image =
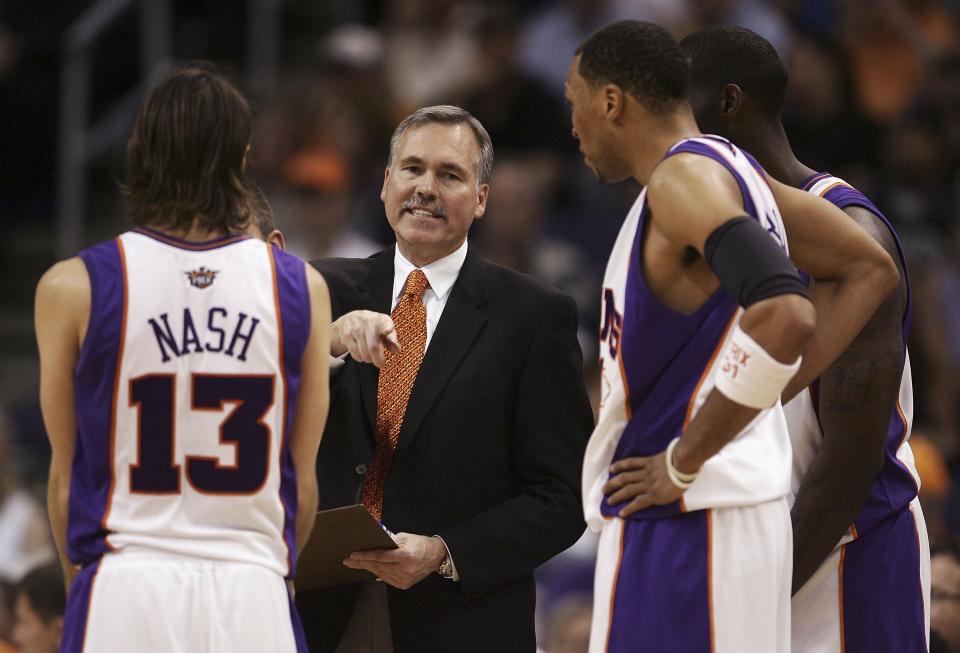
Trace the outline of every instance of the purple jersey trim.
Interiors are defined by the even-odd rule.
[[[618,443],[613,461],[629,457],[654,455],[664,450],[670,441],[682,433],[690,402],[697,390],[704,372],[709,366],[726,330],[738,308],[738,303],[721,288],[691,315],[684,315],[662,304],[649,289],[643,275],[641,259],[649,212],[645,206],[638,225],[630,260],[625,291],[620,355],[627,388],[631,414]],[[649,507],[633,514],[629,519],[654,519],[678,515],[684,511],[678,501],[666,505]],[[616,516],[623,504],[610,505],[605,497],[601,504],[601,514]]]
[[[276,248],[270,247],[275,277],[277,302],[281,327],[284,378],[286,391],[285,404],[283,444],[280,452],[280,470],[281,474],[280,497],[284,510],[284,538],[288,551],[289,568],[288,575],[294,577],[296,569],[296,519],[298,498],[296,472],[289,444],[289,437],[293,428],[293,420],[301,375],[301,363],[311,329],[311,304],[304,261]]]
[[[194,251],[203,251],[220,248],[252,237],[247,234],[231,234],[205,241],[197,242],[187,240],[175,237],[147,227],[135,227],[132,232],[146,236],[168,245],[183,249]]]
[[[898,235],[892,224],[873,202],[857,189],[845,184],[837,184],[830,188],[822,196],[842,210],[852,206],[858,206],[871,212],[884,224],[893,237],[907,285],[907,302],[904,315],[904,344],[906,344],[909,331],[909,326],[912,310],[912,291],[903,247]]]
[[[113,410],[125,312],[125,271],[120,240],[103,242],[78,254],[86,266],[91,286],[91,302],[89,323],[75,371],[75,391],[77,418],[77,435],[73,459],[68,512],[67,553],[71,561],[78,564],[88,564],[109,550],[104,522],[108,510],[113,478],[111,451]]]
[[[702,138],[717,142],[719,144],[723,145],[733,153],[737,151],[736,147],[728,140],[720,136],[711,134],[704,134]],[[760,174],[761,178],[765,178],[765,172],[759,163],[750,153],[745,150],[740,149],[739,151],[744,155],[746,159],[756,171]]]
[[[88,622],[91,597],[93,588],[101,561],[96,562],[83,568],[76,576],[72,582],[68,596],[64,616],[60,653],[83,653]]]
[[[691,153],[705,156],[724,166],[735,179],[741,191],[745,211],[752,217],[759,220],[759,216],[745,181],[737,170],[719,154],[709,146],[703,143],[694,141],[683,141],[670,150],[667,157],[682,153]],[[717,144],[733,147],[725,141]],[[755,161],[750,164],[758,167]]]
[[[681,515],[669,520],[624,521],[621,559],[615,581],[611,609],[611,618],[606,650],[611,653],[623,653],[641,651],[668,651],[672,653],[707,653],[713,650],[711,616],[710,578],[709,509]]]
[[[897,451],[906,436],[908,426],[898,405],[891,407],[891,416],[888,426],[884,465],[854,523],[857,533],[861,535],[866,533],[880,522],[901,511],[908,509],[910,503],[918,492],[914,477],[897,456]],[[911,292],[906,260],[898,235],[890,222],[869,198],[856,189],[843,182],[838,182],[823,192],[823,197],[842,210],[855,205],[870,211],[886,226],[894,240],[907,286],[907,300],[902,322],[902,343],[906,348],[911,320]],[[809,178],[805,184],[808,190],[819,181],[832,176],[828,173],[819,173]]]
[[[808,177],[802,182],[800,186],[801,190],[808,191],[819,181],[825,178],[832,176],[830,173],[819,172],[812,175]]]
[[[629,457],[654,455],[664,450],[669,442],[683,432],[689,408],[739,306],[721,287],[692,315],[684,315],[662,304],[648,288],[643,274],[642,253],[650,213],[646,204],[642,210],[631,253],[623,302],[623,318],[620,345],[620,355],[631,413],[614,455],[614,461]],[[739,173],[711,146],[701,142],[683,141],[668,153],[668,157],[682,152],[705,156],[724,165],[737,181],[743,195],[745,211],[755,219],[760,220],[748,187]],[[650,507],[632,514],[628,519],[656,519],[675,516],[685,512],[680,501],[669,504]],[[623,504],[610,505],[604,497],[600,512],[608,517],[617,515]],[[719,145],[737,151],[729,142],[715,137]]]

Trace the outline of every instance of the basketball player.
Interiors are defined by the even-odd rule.
[[[260,187],[255,185],[253,189],[254,193],[254,213],[247,230],[251,236],[260,238],[269,244],[285,250],[285,238],[277,226],[273,210],[266,195]]]
[[[373,363],[378,369],[384,365],[384,349],[397,353],[401,350],[392,318],[388,315],[366,310],[354,310],[345,314],[332,323],[330,333],[330,354],[329,365],[331,373],[336,372],[344,363],[347,354],[359,362]],[[285,238],[276,223],[272,208],[267,197],[259,187],[255,187],[256,201],[256,211],[247,230],[249,234],[281,249],[285,249]]]
[[[794,455],[791,495],[794,544],[792,623],[794,653],[886,652],[907,653],[926,651],[929,638],[929,552],[923,516],[917,497],[919,480],[908,441],[912,418],[912,387],[906,346],[910,319],[910,289],[902,247],[890,223],[867,197],[832,174],[816,172],[796,159],[780,120],[788,74],[771,43],[743,27],[714,27],[690,35],[679,44],[691,65],[691,99],[701,129],[723,135],[753,153],[770,176],[834,203],[880,244],[900,267],[900,283],[836,362],[808,389],[790,384],[782,399],[801,393],[784,406]],[[818,328],[832,333],[833,319],[818,308]]]
[[[129,142],[124,204],[136,228],[53,266],[38,283],[36,324],[41,361],[41,404],[53,451],[49,484],[49,512],[69,587],[62,651],[306,651],[284,580],[293,576],[297,553],[309,534],[317,504],[315,459],[328,405],[329,300],[323,279],[299,260],[245,233],[256,209],[253,189],[243,173],[252,117],[247,102],[229,82],[209,70],[195,67],[177,69],[153,90],[140,113]]]
[[[849,321],[836,327],[845,347],[897,282],[897,270],[883,249],[827,202],[770,180],[750,156],[721,138],[699,134],[686,94],[687,66],[672,36],[654,24],[626,21],[602,29],[580,45],[570,67],[565,92],[572,107],[573,130],[588,165],[603,182],[616,182],[631,176],[645,187],[627,217],[612,252],[605,275],[601,353],[603,395],[598,423],[587,449],[583,478],[587,522],[600,533],[590,651],[670,651],[674,653],[786,653],[789,649],[791,538],[786,495],[789,489],[790,447],[779,395],[801,366],[800,356],[814,332],[814,310],[805,285],[786,254],[790,253],[817,277],[837,279],[832,292],[841,299],[855,292],[863,303],[849,309]],[[641,457],[620,488],[608,483],[614,460]],[[805,367],[826,366],[821,357],[839,354],[815,343]]]

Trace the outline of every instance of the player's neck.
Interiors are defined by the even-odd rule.
[[[686,138],[699,136],[701,134],[689,107],[658,118],[653,125],[640,125],[631,141],[636,146],[630,150],[635,153],[631,167],[633,178],[643,185],[647,184],[654,170],[663,159],[673,145]]]
[[[209,226],[203,225],[199,219],[195,219],[189,228],[173,228],[160,226],[148,225],[148,227],[166,235],[179,239],[194,242],[203,242],[227,236],[229,234],[220,229],[211,229]]]
[[[754,131],[750,136],[736,139],[738,144],[755,157],[767,173],[775,179],[785,184],[799,188],[807,178],[816,172],[798,160],[791,147],[787,136],[781,124],[777,122],[776,124],[767,124]]]

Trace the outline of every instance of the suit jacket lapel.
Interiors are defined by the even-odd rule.
[[[484,326],[487,318],[476,308],[489,298],[483,271],[486,263],[468,249],[467,257],[445,306],[439,322],[432,337],[412,390],[398,438],[398,451],[406,448],[412,440],[437,397]],[[374,384],[374,404],[375,406],[376,384]]]
[[[368,310],[386,314],[390,314],[393,285],[394,263],[394,247],[377,254],[366,280],[357,292],[346,297],[344,304],[352,310]],[[358,369],[364,406],[373,432],[376,430],[377,394],[379,371],[377,367],[368,363],[358,363]]]

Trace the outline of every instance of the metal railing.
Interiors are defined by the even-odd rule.
[[[168,0],[99,0],[65,32],[60,88],[57,240],[57,256],[62,259],[75,254],[83,246],[86,224],[86,179],[89,163],[125,137],[148,90],[172,64],[173,25],[172,20],[172,2]],[[98,38],[128,11],[139,11],[141,70],[139,80],[132,89],[101,117],[93,123],[90,118],[90,92],[92,80],[92,50]],[[247,74],[250,87],[263,96],[269,96],[275,88],[279,63],[281,21],[280,0],[250,0],[247,24],[248,35]]]
[[[86,179],[88,163],[122,138],[134,118],[144,93],[170,65],[172,40],[171,7],[169,0],[100,0],[76,21],[65,33],[60,86],[57,237],[57,257],[62,258],[75,254],[82,244],[85,229]],[[98,38],[135,4],[139,8],[141,73],[139,82],[95,123],[90,121],[90,92],[92,80],[92,49]]]

